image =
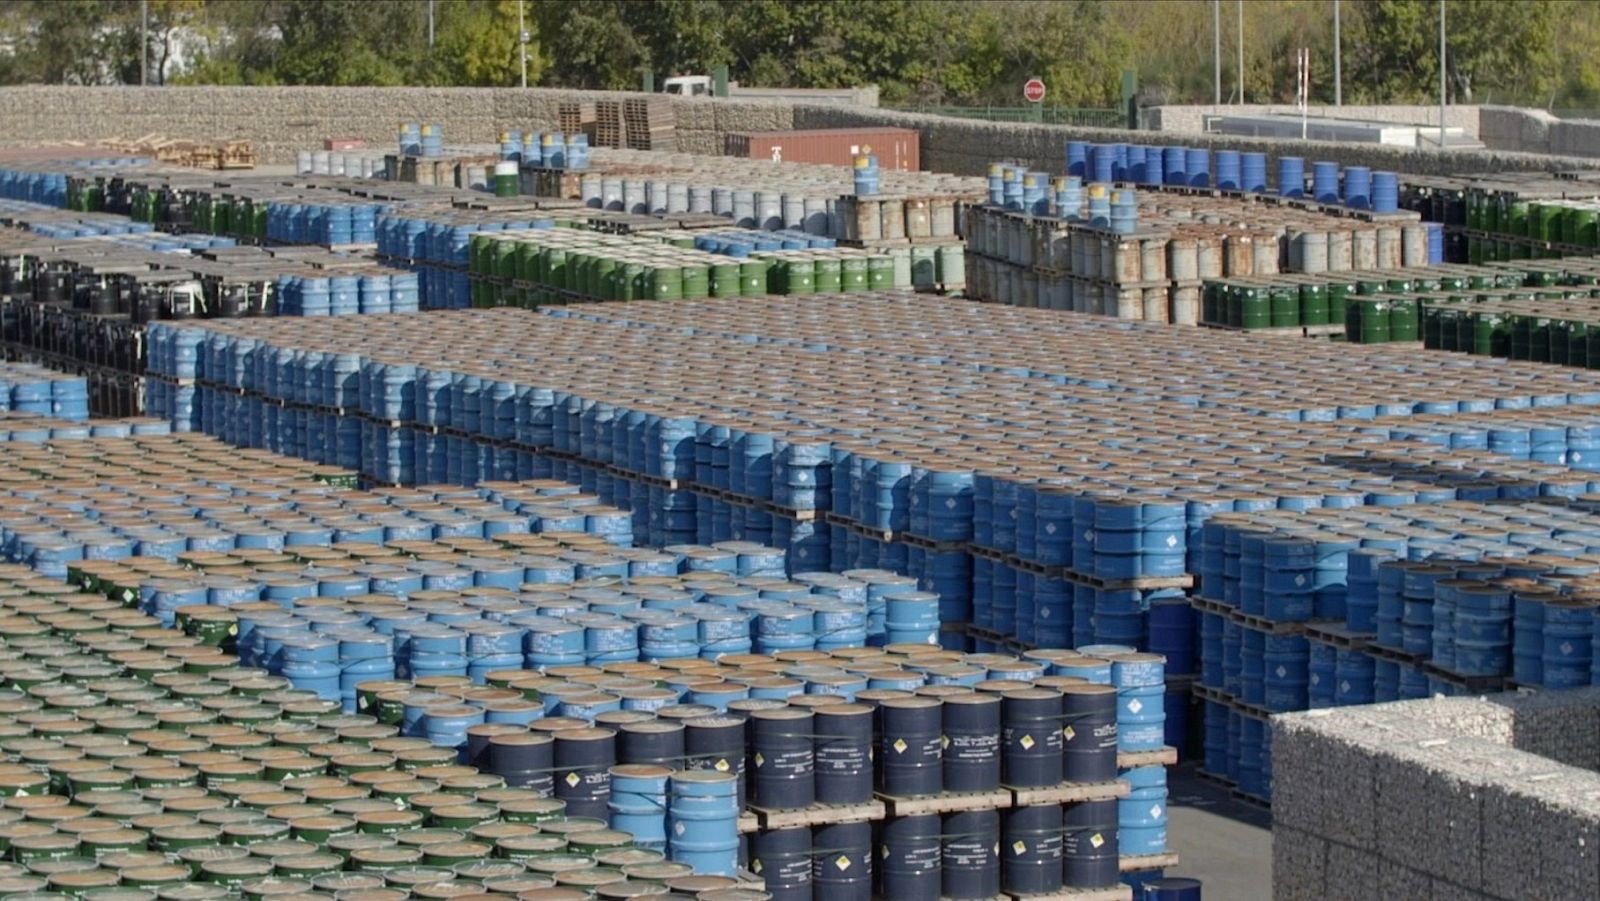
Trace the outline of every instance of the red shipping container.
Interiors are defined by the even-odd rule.
[[[912,129],[877,127],[873,128],[800,130],[726,134],[724,152],[727,156],[788,162],[850,166],[852,157],[867,147],[878,157],[880,169],[914,171],[921,170],[919,132]]]
[[[329,138],[324,140],[325,150],[338,152],[359,150],[365,148],[365,141],[357,138]]]

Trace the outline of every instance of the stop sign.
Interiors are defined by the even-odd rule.
[[[1036,77],[1028,80],[1024,86],[1024,96],[1027,101],[1035,103],[1041,102],[1044,98],[1046,94],[1046,88],[1044,82],[1040,79]]]

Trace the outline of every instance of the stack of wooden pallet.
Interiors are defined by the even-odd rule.
[[[626,148],[624,127],[623,102],[616,100],[600,100],[595,103],[595,113],[594,146],[613,148]]]
[[[628,99],[623,102],[623,117],[626,146],[631,149],[672,152],[676,150],[675,133],[675,117],[669,100],[664,97],[652,99]]]
[[[194,168],[213,169],[253,168],[258,162],[258,153],[249,141],[233,140],[222,142],[200,142],[171,138],[153,133],[134,139],[112,138],[101,141],[102,146],[124,153],[149,157],[163,163]]]
[[[587,128],[594,128],[596,121],[596,106],[595,102],[563,101],[558,104],[557,112],[559,128],[564,135],[584,134]]]

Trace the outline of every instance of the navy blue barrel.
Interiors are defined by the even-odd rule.
[[[609,729],[587,728],[561,731],[554,734],[555,796],[565,801],[567,814],[573,817],[591,817],[605,821],[609,820],[610,781],[609,770],[615,763],[615,732]]]
[[[1057,690],[1040,688],[1009,690],[1002,695],[1002,781],[1009,786],[1023,788],[1054,786],[1063,780],[1062,694]]]
[[[872,799],[873,781],[872,747],[874,714],[872,708],[857,703],[813,708],[815,799],[818,803],[834,805],[866,803]]]
[[[873,885],[872,872],[872,828],[869,822],[818,825],[813,832],[813,896],[831,901],[871,901]]]
[[[1118,735],[1117,718],[1118,692],[1114,686],[1087,683],[1063,685],[1063,777],[1068,782],[1098,782],[1115,780],[1117,774],[1117,751]]]
[[[1196,879],[1180,877],[1169,877],[1145,882],[1143,901],[1202,901],[1202,883]]]
[[[1021,894],[1051,893],[1061,889],[1063,877],[1062,804],[1044,804],[1014,808],[1005,813],[1002,847],[1002,886],[1006,892]]]
[[[530,732],[490,736],[487,751],[487,772],[505,779],[507,787],[528,788],[545,797],[551,796],[554,789],[554,741],[551,735]]]
[[[810,826],[758,831],[750,836],[749,868],[765,881],[765,889],[774,901],[812,901],[813,891],[812,831]]]
[[[1000,839],[1000,814],[994,809],[951,813],[944,816],[942,839],[942,891],[944,897],[958,901],[976,901],[997,897],[1001,886],[998,846]]]
[[[886,700],[877,709],[879,736],[877,755],[880,791],[903,798],[938,794],[943,788],[942,735],[942,703],[940,699],[919,696]]]
[[[897,901],[939,901],[942,889],[942,821],[938,813],[888,818],[881,823],[878,837],[879,857],[876,868],[877,892],[880,897],[893,898]]]
[[[741,718],[732,716],[701,716],[684,719],[686,770],[707,769],[733,773],[737,776],[739,808],[745,807],[747,791],[746,780],[745,724]]]
[[[617,727],[617,757],[621,764],[654,764],[666,766],[672,769],[681,769],[685,755],[685,729],[682,723],[658,720],[624,723]]]
[[[1118,821],[1118,802],[1114,800],[1080,802],[1065,806],[1063,820],[1063,868],[1064,886],[1068,888],[1102,888],[1118,885],[1120,877],[1117,827]]]
[[[815,802],[814,774],[815,766],[813,738],[814,724],[812,710],[796,707],[753,711],[750,718],[751,730],[750,763],[752,805],[768,809],[792,809],[808,807]]]
[[[953,792],[972,792],[991,791],[998,787],[1001,776],[1001,699],[997,695],[973,693],[953,694],[943,698],[942,716],[943,730],[946,743],[943,755],[943,779],[945,791]]]

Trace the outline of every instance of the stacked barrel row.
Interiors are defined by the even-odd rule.
[[[1600,571],[1600,541],[1593,527],[1595,496],[1575,492],[1594,487],[1575,479],[1566,498],[1529,485],[1525,493],[1542,501],[1529,507],[1476,502],[1219,516],[1206,526],[1201,609],[1202,696],[1206,698],[1206,770],[1228,776],[1250,795],[1270,796],[1270,747],[1261,723],[1272,712],[1497,689],[1508,681],[1551,688],[1590,685],[1596,609],[1587,577]],[[1541,440],[1538,455],[1586,465],[1600,420],[1569,426],[1564,452]],[[1524,417],[1498,417],[1486,428],[1504,443],[1561,430],[1559,419],[1528,423]]]
[[[88,386],[84,379],[65,375],[39,366],[22,363],[0,363],[0,412],[14,412],[49,417],[60,420],[81,421],[88,419]]]
[[[1590,354],[1590,325],[1596,320],[1594,294],[1600,272],[1591,261],[1570,258],[1559,263],[1497,264],[1495,268],[1523,278],[1516,286],[1503,290],[1441,292],[1419,298],[1422,311],[1422,339],[1428,348],[1589,368],[1599,364],[1600,347]]]
[[[92,437],[105,438],[171,434],[171,425],[169,421],[150,418],[78,420],[69,420],[29,413],[6,411],[0,413],[0,442],[44,443],[49,441],[76,440]]]

